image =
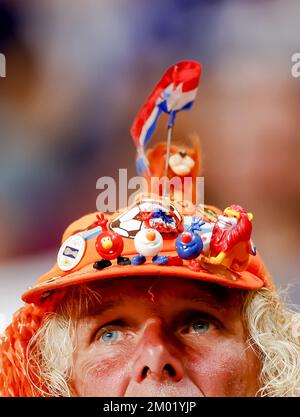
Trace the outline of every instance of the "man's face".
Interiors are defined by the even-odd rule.
[[[74,356],[74,366],[72,383],[73,395],[84,396],[254,396],[259,387],[258,382],[260,363],[254,352],[247,344],[248,335],[242,320],[242,299],[240,291],[198,281],[176,278],[135,277],[108,281],[98,285],[102,301],[95,304],[90,314],[80,320],[76,330],[77,346]]]

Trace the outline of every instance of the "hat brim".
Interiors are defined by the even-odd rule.
[[[41,281],[33,287],[29,288],[22,296],[23,301],[30,303],[37,303],[46,297],[50,291],[64,288],[70,286],[84,284],[108,279],[141,276],[177,277],[214,283],[229,287],[247,290],[256,290],[264,286],[264,280],[248,270],[241,272],[235,272],[221,267],[211,266],[207,270],[205,266],[198,272],[191,270],[187,265],[175,266],[159,265],[149,262],[142,265],[133,265],[121,266],[116,264],[102,270],[98,270],[93,267],[93,263],[85,266],[78,271],[71,272],[63,276],[53,276],[44,281]]]

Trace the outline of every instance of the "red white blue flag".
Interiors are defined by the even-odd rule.
[[[193,61],[184,61],[176,64],[168,69],[154,89],[136,116],[130,130],[133,139],[137,148],[137,159],[136,164],[138,173],[142,174],[149,170],[148,163],[145,153],[145,147],[149,141],[156,127],[159,118],[162,113],[168,113],[170,117],[168,127],[172,127],[175,119],[176,113],[181,110],[187,110],[191,108],[196,96],[202,69],[201,63]]]

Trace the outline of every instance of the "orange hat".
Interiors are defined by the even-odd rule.
[[[123,278],[143,275],[194,279],[247,290],[256,290],[264,286],[270,286],[272,281],[264,265],[251,240],[252,216],[239,206],[233,205],[222,211],[212,206],[206,206],[196,209],[191,203],[169,202],[158,197],[141,195],[133,205],[110,216],[97,213],[88,214],[71,224],[63,235],[62,244],[58,252],[57,262],[50,271],[38,279],[37,283],[21,296],[26,303],[14,316],[12,323],[6,330],[0,343],[0,396],[40,396],[39,391],[29,382],[26,370],[26,349],[31,338],[42,324],[46,312],[53,311],[69,286],[82,284],[112,278]]]
[[[110,216],[105,216],[107,220],[106,235],[99,224],[96,213],[89,214],[72,223],[66,230],[63,236],[62,245],[59,251],[57,262],[52,269],[38,280],[37,284],[26,291],[22,298],[26,303],[35,303],[48,296],[50,292],[56,289],[109,278],[148,275],[179,277],[196,279],[242,289],[258,289],[270,282],[270,277],[259,255],[255,254],[250,237],[251,229],[248,238],[242,235],[237,237],[233,248],[228,249],[228,257],[247,258],[244,267],[234,266],[234,262],[227,266],[225,260],[218,264],[210,263],[209,250],[209,240],[218,218],[222,213],[219,209],[211,206],[205,206],[203,210],[196,210],[192,204],[188,204],[186,208],[175,202],[167,204],[167,209],[163,209],[167,202],[157,198],[142,197],[129,208],[121,210]],[[169,257],[166,263],[154,263],[151,256],[146,256],[143,264],[118,264],[117,256],[109,261],[110,265],[97,270],[95,264],[102,258],[97,249],[97,245],[103,236],[109,240],[109,235],[118,234],[123,242],[123,250],[118,254],[133,260],[139,253],[138,232],[152,230],[161,230],[162,246],[158,253],[159,257]],[[187,255],[181,259],[176,248],[176,243],[184,230],[188,230],[194,215],[203,218],[202,230],[196,230],[195,234],[200,236],[204,242],[202,252],[196,261],[196,266]],[[149,224],[140,217],[145,213],[155,213]],[[169,231],[160,229],[162,224],[169,227]],[[169,219],[162,219],[161,212],[166,216],[170,213]],[[247,220],[251,226],[251,221],[247,216]],[[229,208],[224,211],[228,214]],[[242,249],[244,242],[244,254]]]

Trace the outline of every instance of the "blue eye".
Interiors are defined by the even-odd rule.
[[[106,330],[100,337],[100,339],[105,343],[111,343],[115,342],[119,339],[121,332],[117,330]]]
[[[206,333],[209,329],[210,325],[209,321],[205,320],[197,320],[192,324],[192,328],[193,332],[203,334],[201,333]]]

